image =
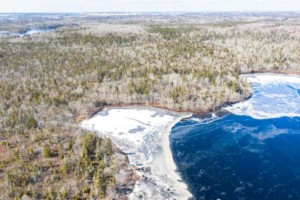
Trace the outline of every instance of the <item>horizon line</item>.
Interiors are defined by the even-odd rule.
[[[133,13],[137,14],[142,13],[196,13],[194,14],[201,13],[281,13],[300,13],[300,10],[252,10],[254,11],[248,10],[240,10],[242,11],[234,10],[227,10],[229,11],[223,10],[225,11],[217,10],[213,10],[209,11],[77,11],[71,12],[73,11],[57,12],[56,11],[44,12],[27,11],[21,12],[1,12],[0,10],[0,14],[75,14],[94,13]]]

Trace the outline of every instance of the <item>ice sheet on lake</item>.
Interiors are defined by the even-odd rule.
[[[252,85],[253,93],[252,97],[248,100],[232,105],[224,109],[238,115],[245,115],[250,116],[256,119],[264,119],[277,118],[286,116],[291,117],[296,117],[300,116],[300,76],[285,75],[271,74],[254,74],[242,77],[247,79]]]
[[[168,115],[158,115],[155,111],[151,110],[131,109],[116,109],[106,110],[97,114],[97,115],[92,118],[88,120],[83,122],[83,127],[91,130],[95,130],[100,132],[128,142],[130,143],[134,143],[134,145],[139,146],[143,144],[146,136],[150,133],[154,132],[154,129],[159,129],[166,124],[175,119],[175,117]]]

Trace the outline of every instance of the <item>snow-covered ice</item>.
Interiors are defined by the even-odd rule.
[[[137,183],[135,189],[131,195],[131,199],[138,199],[142,197],[142,199],[188,199],[191,195],[186,186],[181,180],[180,176],[176,172],[176,166],[173,159],[169,144],[169,134],[172,127],[184,117],[190,116],[190,114],[180,114],[160,109],[141,107],[129,107],[125,108],[108,108],[101,111],[93,117],[82,122],[82,127],[86,129],[95,131],[101,135],[104,135],[112,139],[124,152],[128,154],[129,159],[132,164],[142,169],[138,172],[141,178]]]
[[[300,76],[291,75],[269,74],[253,74],[251,75],[246,75],[242,77],[249,81],[252,86],[253,92],[252,97],[248,100],[229,106],[223,109],[238,115],[243,115],[250,116],[256,119],[266,119],[284,117],[284,116],[291,117],[300,117]]]

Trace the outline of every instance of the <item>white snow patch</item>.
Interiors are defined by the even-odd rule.
[[[142,169],[139,173],[142,178],[138,181],[134,190],[130,197],[132,199],[139,199],[141,194],[142,199],[188,199],[192,196],[176,171],[176,166],[173,159],[169,144],[169,135],[171,128],[183,118],[191,115],[183,115],[159,109],[138,107],[130,107],[128,108],[118,108],[104,109],[92,118],[82,122],[82,127],[86,129],[96,131],[101,135],[105,135],[113,140],[128,156],[130,161],[133,165],[138,166]]]

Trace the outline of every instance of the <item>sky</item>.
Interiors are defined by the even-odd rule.
[[[0,0],[0,13],[21,12],[148,12],[154,11],[169,12],[199,12],[222,11],[300,11],[300,0]]]

